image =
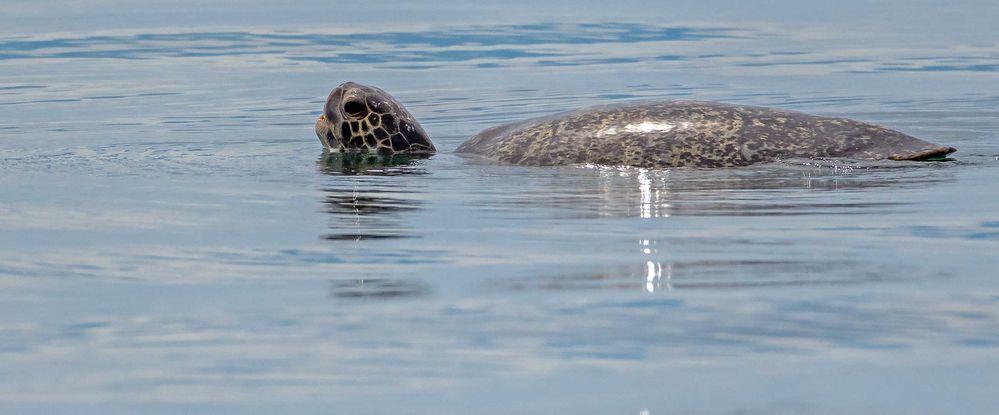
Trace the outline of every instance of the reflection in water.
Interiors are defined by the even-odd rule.
[[[423,175],[428,173],[422,166],[421,161],[428,159],[430,155],[390,154],[380,154],[365,152],[348,152],[344,153],[324,152],[318,162],[319,171],[328,175],[357,175],[380,176],[409,175]]]
[[[635,265],[608,266],[605,271],[534,276],[507,280],[502,283],[501,288],[517,291],[633,290],[640,289],[649,293],[664,291],[699,289],[721,290],[782,287],[862,284],[900,280],[939,278],[940,275],[921,274],[916,268],[900,271],[894,268],[859,262],[823,261],[710,259],[683,261],[662,261],[651,258]]]
[[[322,188],[325,211],[332,215],[330,226],[332,232],[322,235],[323,239],[334,241],[357,241],[375,239],[391,239],[417,236],[409,224],[408,214],[422,208],[422,202],[414,196],[421,192],[420,187],[404,180],[395,180],[399,176],[426,175],[427,171],[420,164],[428,157],[405,155],[386,155],[367,153],[325,153],[318,162],[319,172],[337,178],[329,181],[330,186]]]
[[[495,202],[499,205],[513,207],[549,207],[561,210],[558,215],[583,218],[615,217],[666,218],[672,216],[767,216],[842,215],[897,212],[908,203],[897,198],[881,197],[893,190],[924,187],[954,180],[951,164],[897,163],[890,165],[867,163],[825,162],[810,160],[806,162],[785,162],[739,169],[679,169],[663,170],[591,165],[550,170],[550,175],[538,177],[537,191],[524,190]],[[869,191],[873,189],[885,189],[880,193]]]
[[[372,278],[370,279],[336,280],[330,282],[330,296],[337,298],[356,298],[360,299],[377,298],[384,298],[415,297],[427,295],[432,291],[427,284],[417,281],[403,279],[381,278]]]
[[[413,183],[407,179],[412,176],[422,176],[428,174],[421,164],[428,156],[374,154],[363,152],[339,153],[325,152],[318,162],[319,171],[330,178],[326,187],[321,188],[326,212],[331,214],[330,231],[322,236],[324,240],[337,242],[409,238],[416,237],[418,232],[412,224],[414,213],[424,208],[424,203],[419,198],[424,185]],[[419,281],[393,278],[360,278],[356,279],[338,279],[330,282],[330,296],[335,298],[382,299],[423,296],[431,292],[430,285]]]
[[[653,190],[652,185],[652,180],[649,176],[648,169],[638,169],[637,177],[641,199],[639,204],[642,218],[669,217],[668,208],[671,206],[665,202],[668,191],[668,182],[669,170],[663,171],[659,178],[661,186]]]
[[[668,213],[669,203],[667,203],[669,170],[664,171],[659,176],[661,186],[653,190],[652,182],[647,169],[638,169],[637,178],[640,195],[640,218],[667,218],[671,215]],[[650,259],[645,261],[645,283],[644,287],[647,292],[652,293],[659,289],[665,289],[672,292],[672,264],[667,263],[665,273],[661,262]],[[640,241],[642,254],[654,259],[658,254],[658,240],[644,239]]]
[[[702,216],[772,216],[784,218],[806,215],[864,215],[903,212],[915,199],[900,198],[895,190],[952,180],[947,164],[859,164],[811,160],[801,164],[775,164],[743,169],[679,169],[663,170],[589,165],[565,175],[568,170],[554,170],[544,187],[555,194],[528,193],[500,203],[521,204],[554,208],[555,215],[590,221],[599,217],[638,218],[639,222],[628,222],[639,239],[630,239],[621,238],[627,260],[608,256],[604,271],[561,272],[508,282],[513,289],[641,289],[650,293],[685,288],[734,288],[867,283],[893,279],[902,274],[914,279],[924,277],[916,270],[909,274],[849,255],[830,251],[825,261],[818,261],[797,243],[783,243],[783,233],[747,228],[738,221],[727,222],[723,233],[696,236],[690,232],[663,235],[660,230],[675,222],[692,223],[683,217]],[[724,245],[741,247],[750,242],[759,247],[734,258]],[[764,245],[782,245],[779,250],[768,249]],[[697,259],[681,259],[692,255]]]
[[[665,265],[661,262],[653,259],[658,255],[657,241],[645,239],[640,241],[643,254],[650,256],[650,259],[645,261],[645,283],[644,287],[647,292],[652,293],[660,289],[664,289],[668,291],[672,291],[672,263],[666,263]]]

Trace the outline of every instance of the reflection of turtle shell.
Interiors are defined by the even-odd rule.
[[[847,119],[814,116],[798,112],[758,107],[694,101],[635,103],[595,107],[502,125],[484,130],[457,148],[456,153],[478,155],[495,161],[524,165],[602,164],[647,167],[672,167],[677,166],[710,167],[739,166],[785,158],[833,158],[915,160],[941,158],[956,149],[936,145],[883,127]]]

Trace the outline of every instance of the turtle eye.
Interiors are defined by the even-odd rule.
[[[347,101],[343,106],[344,112],[348,115],[352,117],[361,118],[368,114],[368,110],[366,105],[357,101]]]

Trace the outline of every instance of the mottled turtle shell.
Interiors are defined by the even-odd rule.
[[[482,131],[458,147],[456,153],[479,156],[499,162],[537,166],[580,164],[624,165],[640,167],[712,167],[741,166],[787,158],[831,158],[913,160],[941,158],[956,149],[930,143],[890,129],[849,119],[816,116],[787,110],[699,101],[670,101],[666,102],[644,102],[594,107],[501,125]]]

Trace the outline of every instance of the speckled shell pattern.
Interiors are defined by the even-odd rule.
[[[559,165],[582,164],[623,165],[654,168],[677,167],[713,167],[742,166],[785,158],[831,158],[911,160],[953,153],[953,148],[940,146],[879,126],[843,118],[820,117],[797,112],[769,108],[696,101],[668,101],[623,104],[595,107],[493,127],[479,133],[457,148],[456,153],[478,155],[495,161],[523,165]]]
[[[432,153],[436,151],[427,134],[413,116],[389,94],[378,88],[349,82],[336,87],[329,95],[323,113],[316,122],[316,133],[324,147],[332,151],[349,151],[353,150],[383,153]]]

